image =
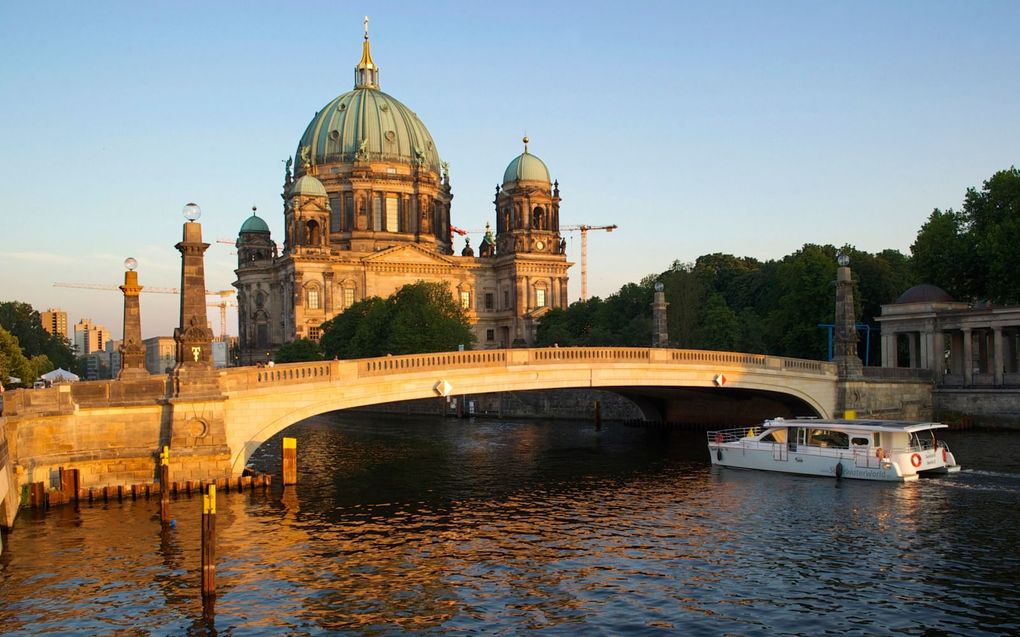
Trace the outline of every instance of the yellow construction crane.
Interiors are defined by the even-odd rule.
[[[227,337],[226,328],[226,307],[237,307],[236,303],[228,302],[229,297],[235,294],[237,290],[231,290],[212,291],[206,290],[205,295],[220,297],[220,302],[206,304],[210,307],[220,307],[220,338],[225,341]],[[119,286],[115,285],[80,283],[55,282],[52,286],[71,288],[119,291]],[[145,293],[180,294],[180,288],[171,288],[144,286],[141,292]]]
[[[560,227],[560,232],[567,232],[580,231],[581,235],[581,289],[580,300],[584,302],[587,298],[587,232],[591,230],[603,230],[611,232],[619,227],[615,224],[598,226],[581,224],[582,225],[569,225]]]

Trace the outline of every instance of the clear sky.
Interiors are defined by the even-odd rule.
[[[1020,2],[798,2],[371,2],[3,2],[0,9],[0,298],[67,310],[70,322],[89,317],[121,336],[121,293],[53,287],[54,281],[120,285],[125,257],[135,256],[143,286],[178,287],[182,205],[192,200],[202,205],[209,290],[230,289],[236,259],[229,244],[254,203],[280,240],[284,165],[316,110],[353,86],[353,68],[360,57],[363,15],[369,15],[374,60],[381,66],[381,88],[419,113],[451,168],[454,225],[474,230],[493,220],[492,197],[507,163],[520,152],[523,132],[562,188],[561,224],[619,224],[619,231],[589,234],[589,294],[607,296],[626,283],[713,251],[776,259],[809,242],[906,251],[932,208],[959,208],[965,189],[1020,161]],[[168,335],[177,321],[176,296],[143,293],[143,336]],[[580,244],[578,235],[568,238],[572,300],[579,298]],[[219,330],[218,310],[209,309],[215,332]],[[236,314],[230,313],[229,333],[236,334]]]

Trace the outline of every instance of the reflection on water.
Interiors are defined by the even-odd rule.
[[[22,514],[0,560],[0,621],[6,634],[36,634],[42,632],[192,634],[293,634],[425,632],[512,634],[531,628],[562,634],[848,634],[1003,634],[1020,632],[1015,609],[1020,600],[1020,462],[1020,435],[969,433],[945,437],[966,469],[956,476],[903,485],[823,479],[710,468],[702,434],[654,433],[614,426],[595,433],[589,423],[541,423],[384,418],[336,414],[307,421],[287,433],[299,437],[299,486],[270,494],[233,494],[219,498],[217,596],[214,613],[203,614],[198,587],[200,498],[182,498],[171,505],[177,527],[161,533],[155,500]],[[254,460],[264,469],[279,471],[277,439]]]

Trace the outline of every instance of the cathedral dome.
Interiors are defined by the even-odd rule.
[[[295,180],[290,189],[290,195],[297,195],[327,197],[327,191],[321,182],[313,176],[306,174]]]
[[[243,223],[240,229],[240,233],[256,232],[269,233],[270,229],[264,220],[254,214],[253,214]]]
[[[542,160],[527,151],[527,138],[525,138],[525,151],[509,163],[504,173],[503,182],[504,185],[520,180],[527,181],[539,181],[547,183],[551,181],[548,169]]]
[[[345,93],[326,104],[310,122],[299,143],[298,157],[302,147],[307,147],[309,160],[316,165],[353,161],[360,159],[414,164],[420,157],[426,167],[438,173],[440,169],[440,159],[432,137],[423,123],[413,111],[393,97],[373,87],[364,86]]]

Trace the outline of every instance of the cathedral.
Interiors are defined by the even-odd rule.
[[[509,162],[495,196],[495,235],[488,224],[476,251],[467,243],[459,255],[454,255],[450,173],[425,125],[412,110],[380,89],[379,69],[372,58],[366,25],[361,59],[355,68],[354,88],[324,105],[309,123],[298,144],[296,166],[289,159],[282,194],[285,230],[281,249],[272,238],[267,223],[255,213],[242,224],[236,244],[240,364],[269,360],[277,347],[299,338],[320,339],[322,324],[360,300],[374,296],[387,297],[406,284],[422,281],[448,283],[455,300],[466,310],[477,338],[476,349],[532,345],[538,321],[549,308],[567,307],[568,263],[560,231],[558,182],[552,182],[545,163],[529,151],[524,137],[524,152]]]

